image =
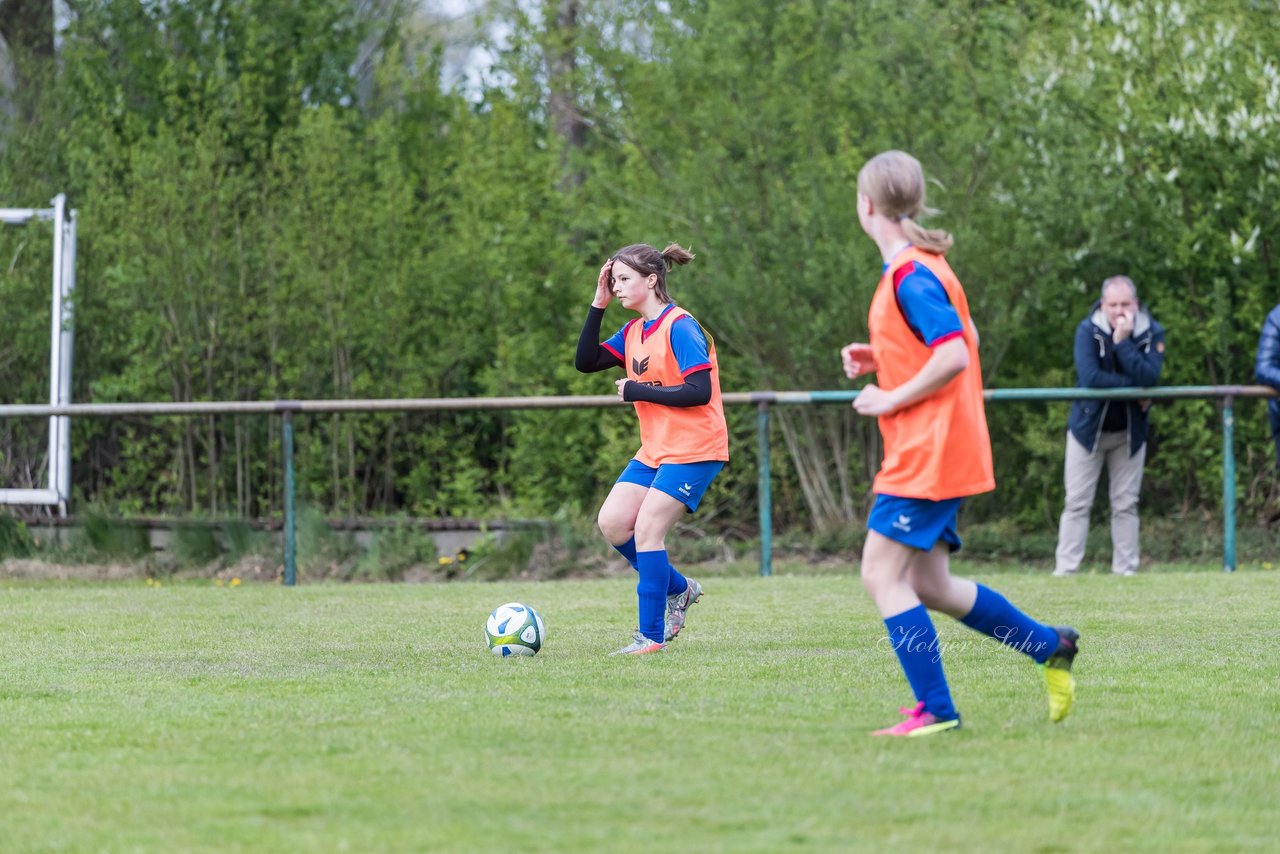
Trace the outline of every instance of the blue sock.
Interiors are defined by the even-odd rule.
[[[620,545],[614,544],[613,548],[628,561],[632,568],[638,571],[637,556],[634,535],[626,542]]]
[[[925,710],[942,720],[952,720],[958,716],[952,701],[941,660],[941,652],[935,628],[925,607],[920,605],[884,620],[890,640],[916,699],[925,703]]]
[[[1007,600],[1003,595],[981,584],[977,584],[977,595],[974,606],[968,614],[959,620],[966,626],[994,638],[1042,663],[1056,651],[1060,638],[1053,628],[1032,619]]]
[[[670,574],[667,589],[667,596],[677,595],[684,592],[687,588],[688,584],[684,576],[677,571],[674,567],[669,565]],[[621,545],[613,545],[614,549],[623,556],[634,569],[639,571],[635,540],[634,536]]]
[[[682,593],[688,588],[688,580],[672,566],[668,564],[669,574],[667,593],[668,597]]]
[[[664,629],[668,583],[670,567],[665,550],[638,552],[637,557],[639,576],[637,587],[639,614],[639,630],[646,638],[661,643],[664,639]]]

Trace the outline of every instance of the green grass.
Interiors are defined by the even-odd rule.
[[[608,658],[635,625],[631,579],[499,584],[263,586],[0,584],[0,847],[7,851],[467,851],[1230,850],[1271,848],[1280,825],[1274,805],[1280,761],[1276,740],[1279,573],[1156,572],[1125,579],[985,571],[984,577],[1032,613],[1082,630],[1077,709],[1061,726],[1048,723],[1040,674],[1027,660],[943,618],[938,621],[964,730],[918,741],[870,739],[867,731],[891,723],[910,698],[877,616],[853,576],[706,577],[707,596],[692,611],[686,633],[661,656]],[[526,601],[544,614],[550,642],[535,659],[500,660],[485,652],[481,629],[489,609],[508,600]]]

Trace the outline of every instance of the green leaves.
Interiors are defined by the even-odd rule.
[[[725,389],[845,387],[837,350],[867,335],[865,315],[881,262],[856,220],[855,175],[868,157],[888,147],[909,150],[924,162],[936,224],[957,236],[950,259],[969,291],[988,386],[1054,386],[1071,382],[1071,333],[1106,275],[1127,271],[1169,333],[1168,383],[1247,382],[1260,318],[1280,297],[1275,264],[1280,43],[1263,4],[1055,4],[927,2],[580,2],[572,19],[558,5],[496,4],[506,25],[487,87],[467,97],[440,87],[443,46],[396,4],[192,1],[177,4],[77,3],[61,45],[61,70],[33,114],[0,127],[0,203],[30,205],[66,189],[80,214],[76,400],[610,394],[609,380],[572,371],[573,344],[602,259],[632,241],[692,246],[697,261],[671,275],[671,292],[716,338]],[[597,501],[638,441],[628,412],[620,410],[451,416],[391,415],[298,419],[299,491],[327,511],[537,515]],[[281,486],[275,422],[230,419],[76,423],[73,467],[78,498],[155,510],[274,514]],[[835,407],[780,416],[774,462],[779,519],[822,529],[860,518],[880,452],[874,423]],[[43,400],[46,383],[48,249],[39,227],[0,232],[0,293],[14,311],[0,369],[8,400]],[[998,471],[1028,472],[971,512],[1052,523],[1064,416],[1058,409],[992,408]],[[1164,441],[1146,479],[1159,498],[1212,505],[1218,501],[1214,408],[1178,403],[1157,412]],[[752,527],[753,426],[747,412],[734,429],[738,493],[722,499],[731,524]],[[37,476],[44,445],[41,425],[8,426],[1,450],[9,483]],[[1242,442],[1264,441],[1260,407],[1240,409]],[[611,332],[626,314],[613,308],[604,325]]]

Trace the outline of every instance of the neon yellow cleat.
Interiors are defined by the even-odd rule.
[[[1059,647],[1044,663],[1042,667],[1049,697],[1049,715],[1052,722],[1061,722],[1068,714],[1075,698],[1075,681],[1071,671],[1078,648],[1079,633],[1071,627],[1054,627],[1059,636]]]

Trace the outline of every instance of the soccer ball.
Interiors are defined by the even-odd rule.
[[[507,603],[498,607],[490,614],[486,623],[485,634],[489,650],[495,655],[502,657],[518,655],[532,656],[541,649],[545,636],[544,621],[532,607],[518,603]]]

